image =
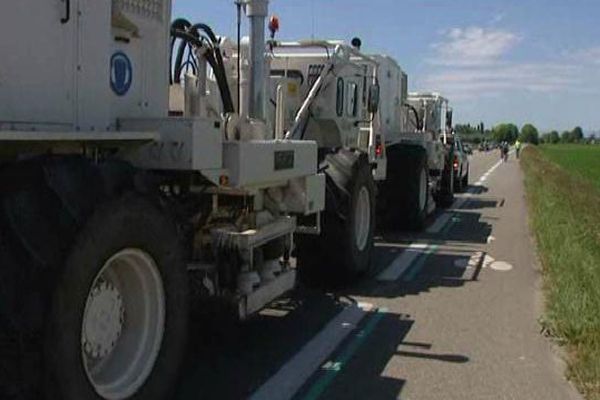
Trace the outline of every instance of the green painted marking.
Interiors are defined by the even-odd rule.
[[[439,249],[439,245],[430,245],[427,249],[416,261],[408,271],[404,277],[404,282],[412,281],[415,277],[421,270],[425,264],[430,255],[434,253]]]
[[[453,226],[461,220],[461,218],[455,215],[453,215],[451,219],[449,221],[444,227],[441,232],[443,234],[441,235],[446,235],[452,228]]]
[[[326,363],[322,369],[322,373],[318,380],[315,381],[302,400],[315,400],[320,397],[333,381],[336,376],[344,367],[364,342],[371,334],[379,322],[387,311],[385,308],[381,308],[371,317],[363,329],[358,332],[351,341],[340,354],[336,360]]]

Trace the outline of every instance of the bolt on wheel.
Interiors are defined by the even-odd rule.
[[[165,297],[162,279],[155,262],[151,256],[142,250],[129,248],[120,251],[108,259],[95,278],[88,295],[83,317],[81,335],[81,355],[87,377],[97,393],[106,400],[119,400],[128,398],[142,386],[152,371],[162,343],[165,321]]]

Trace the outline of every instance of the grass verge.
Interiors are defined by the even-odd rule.
[[[535,235],[543,266],[546,298],[546,311],[543,323],[550,334],[566,346],[568,357],[568,374],[588,400],[600,400],[600,192],[592,182],[568,171],[552,161],[537,148],[530,146],[523,150],[521,162],[524,171],[531,226]]]
[[[569,171],[589,180],[600,190],[600,146],[596,146],[576,144],[561,144],[557,145],[542,145],[540,148],[545,156]]]

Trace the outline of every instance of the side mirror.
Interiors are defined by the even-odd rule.
[[[369,87],[368,106],[368,112],[372,114],[376,113],[378,111],[380,98],[380,88],[378,84],[373,84]]]
[[[446,113],[446,126],[447,128],[451,128],[452,126],[452,116],[453,118],[452,110],[448,110]]]

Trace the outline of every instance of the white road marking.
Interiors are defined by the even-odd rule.
[[[485,268],[489,266],[495,261],[495,259],[489,255],[486,254],[483,261],[483,268]]]
[[[469,267],[477,267],[483,261],[482,258],[484,257],[484,253],[480,251],[478,251],[473,254],[469,260]]]
[[[292,398],[296,393],[312,375],[327,359],[338,346],[354,329],[373,307],[372,304],[360,303],[357,305],[353,305],[344,309],[333,319],[309,342],[297,353],[251,396],[250,400],[287,400]]]
[[[427,233],[439,233],[450,219],[452,217],[452,213],[444,213],[441,215],[435,220],[433,224],[429,226],[426,230]]]
[[[460,209],[467,200],[467,198],[465,197],[459,197],[458,199],[457,197],[450,208],[451,209]]]
[[[413,243],[408,246],[406,250],[395,259],[386,269],[379,273],[376,279],[380,281],[396,281],[411,265],[417,258],[427,250],[429,244],[421,243]]]
[[[454,266],[458,268],[465,268],[469,265],[469,261],[465,258],[461,258],[454,260]]]
[[[502,261],[497,261],[493,262],[488,266],[492,269],[499,271],[510,271],[513,267],[512,265],[506,262]]]
[[[497,239],[494,236],[490,235],[491,236],[488,236],[486,241],[488,242],[486,243],[491,243],[493,241]]]

